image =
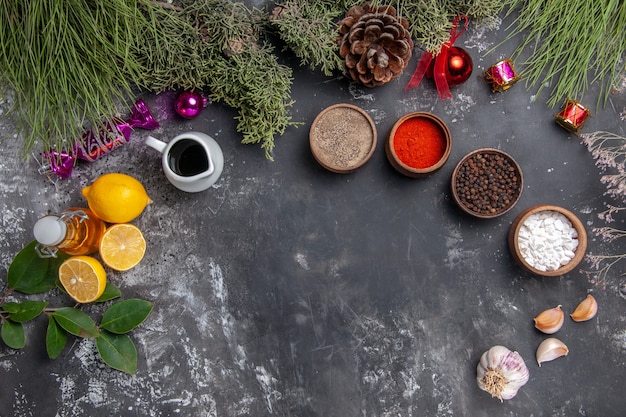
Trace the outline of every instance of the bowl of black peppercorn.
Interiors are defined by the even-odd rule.
[[[513,157],[503,151],[492,148],[482,148],[473,151],[464,156],[458,163],[453,171],[451,182],[451,189],[454,200],[463,211],[478,218],[492,218],[500,216],[513,208],[520,198],[523,188],[523,175],[520,167]]]

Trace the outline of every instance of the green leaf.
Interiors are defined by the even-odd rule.
[[[54,317],[50,315],[47,329],[46,338],[46,348],[48,355],[50,359],[54,359],[60,355],[66,344],[67,340],[67,333],[59,326]]]
[[[49,264],[48,269],[44,277],[40,283],[33,287],[33,291],[35,291],[38,293],[48,291],[56,287],[58,279],[58,271],[61,263],[71,256],[62,252],[58,251],[55,258],[49,258]]]
[[[101,302],[108,301],[113,299],[118,298],[121,296],[121,292],[119,288],[118,288],[114,285],[108,282],[107,283],[105,289],[103,293],[95,302]]]
[[[113,333],[120,334],[126,333],[130,331],[146,319],[153,307],[153,304],[147,301],[139,299],[130,299],[117,302],[106,310],[101,320],[100,327]]]
[[[94,321],[86,313],[71,307],[65,307],[50,313],[56,320],[59,325],[68,332],[76,336],[86,338],[95,337],[99,335],[99,331]]]
[[[137,367],[137,353],[135,345],[128,335],[124,334],[114,334],[104,330],[96,340],[96,343],[99,354],[106,364],[115,369],[131,374],[135,374]]]
[[[32,241],[16,255],[9,267],[7,274],[7,279],[9,286],[17,291],[28,294],[32,294],[42,292],[39,286],[45,278],[49,268],[50,258],[40,258],[35,251],[36,241]]]
[[[3,341],[10,347],[14,349],[22,349],[25,345],[25,335],[23,327],[21,323],[14,322],[10,320],[4,320],[2,324],[1,335]]]
[[[2,305],[2,308],[9,313],[9,318],[15,322],[25,322],[33,319],[40,315],[45,307],[48,305],[48,302],[41,301],[26,301],[21,303],[9,302]]]

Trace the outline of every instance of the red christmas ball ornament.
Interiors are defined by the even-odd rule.
[[[447,55],[447,63],[445,71],[445,77],[449,87],[454,87],[463,83],[469,79],[473,70],[473,62],[471,57],[468,52],[462,48],[453,46],[449,48]],[[432,60],[426,74],[426,77],[432,79],[434,70],[435,60]]]
[[[463,49],[459,47],[451,47],[448,53],[448,64],[446,74],[446,78],[450,87],[458,86],[466,81],[470,77],[473,70],[473,62],[471,56]]]
[[[206,105],[208,101],[203,95],[198,92],[192,91],[186,91],[179,94],[175,102],[175,109],[178,114],[182,117],[187,119],[191,119],[197,116],[202,110]]]

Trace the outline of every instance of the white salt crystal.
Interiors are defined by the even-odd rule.
[[[578,246],[578,234],[568,219],[563,214],[550,210],[534,213],[527,218],[521,226],[518,235],[518,245],[522,256],[527,263],[539,271],[548,271],[555,270],[568,263],[575,255],[575,250]]]

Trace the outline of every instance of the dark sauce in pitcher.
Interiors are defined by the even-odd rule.
[[[192,139],[183,139],[174,144],[169,151],[168,156],[168,162],[171,169],[178,175],[188,177],[200,174],[206,171],[209,167],[209,163],[206,151],[203,145]]]

